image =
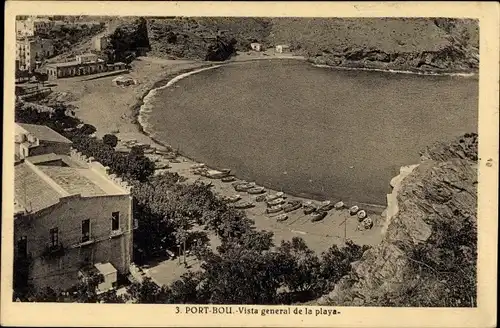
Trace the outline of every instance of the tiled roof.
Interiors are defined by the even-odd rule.
[[[38,139],[43,141],[47,141],[65,143],[72,143],[71,141],[50,128],[46,126],[42,125],[38,125],[21,123],[15,123],[19,126],[28,132],[34,135]]]
[[[20,163],[15,166],[15,198],[18,206],[34,212],[49,207],[58,203],[60,198],[62,195],[56,190],[34,171],[32,169],[27,163]]]
[[[95,171],[85,164],[73,160],[70,156],[51,154],[46,154],[27,158],[22,162],[15,165],[15,199],[17,207],[22,208],[34,212],[49,207],[58,203],[61,197],[80,194],[83,197],[95,197],[109,195],[124,195],[129,194],[129,191],[118,185],[106,176]]]

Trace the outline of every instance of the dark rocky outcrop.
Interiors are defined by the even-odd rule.
[[[149,40],[147,24],[146,19],[141,17],[134,22],[128,23],[124,23],[117,27],[110,36],[110,45],[106,51],[106,54],[110,62],[129,62],[138,55],[142,55],[144,51],[149,51],[151,48]]]
[[[209,46],[205,58],[206,61],[223,61],[228,59],[235,55],[236,51],[235,46],[237,42],[234,38],[229,41],[219,37],[217,37],[213,44]]]
[[[350,306],[408,306],[459,307],[476,305],[477,208],[477,134],[468,134],[449,144],[440,143],[426,149],[422,154],[422,162],[397,184],[397,212],[387,217],[387,229],[382,243],[364,253],[360,261],[353,263],[351,273],[341,279],[332,292],[320,299],[317,303]]]

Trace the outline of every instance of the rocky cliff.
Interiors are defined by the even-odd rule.
[[[479,49],[478,21],[441,18],[328,18],[251,18],[229,17],[156,17],[148,19],[148,32],[152,50],[151,54],[155,56],[181,58],[202,59],[206,57],[208,48],[216,37],[220,36],[237,41],[234,47],[238,51],[249,51],[251,42],[261,42],[265,48],[281,44],[289,44],[293,53],[304,56],[314,63],[334,66],[429,71],[469,71],[478,69]]]
[[[322,304],[353,306],[408,306],[459,307],[476,305],[477,209],[477,134],[467,134],[448,144],[442,143],[431,146],[422,153],[422,160],[420,164],[402,172],[403,178],[394,180],[397,204],[390,204],[387,213],[387,229],[382,243],[364,253],[360,261],[353,263],[351,274],[342,278],[331,293],[321,298],[317,303]]]

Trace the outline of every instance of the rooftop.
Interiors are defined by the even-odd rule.
[[[97,270],[105,276],[109,274],[116,273],[117,271],[111,263],[107,262],[108,263],[97,263],[94,265]]]
[[[15,199],[17,207],[35,212],[51,206],[57,204],[61,198],[73,195],[81,195],[81,197],[94,197],[114,195],[126,195],[130,192],[103,174],[94,170],[87,165],[77,161],[66,155],[57,155],[52,153],[42,155],[29,157],[22,162],[15,165]]]
[[[38,125],[21,123],[16,123],[16,134],[29,133],[33,135],[40,140],[45,141],[65,143],[72,143],[71,141],[50,128],[46,126],[42,125]]]
[[[96,62],[92,61],[92,62],[81,63],[78,61],[74,60],[74,61],[65,62],[57,63],[49,63],[48,62],[47,67],[68,67],[80,65],[84,65],[95,64]],[[104,60],[100,59],[97,59],[97,64],[98,63],[104,63]]]

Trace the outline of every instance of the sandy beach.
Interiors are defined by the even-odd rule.
[[[138,108],[142,103],[142,99],[148,94],[151,89],[164,85],[176,75],[192,70],[207,66],[207,62],[202,62],[183,60],[168,60],[149,57],[141,57],[138,61],[134,62],[128,75],[137,80],[136,86],[120,87],[112,85],[113,76],[87,81],[80,77],[58,80],[53,90],[59,92],[66,92],[72,94],[72,104],[78,107],[76,115],[84,121],[96,127],[98,136],[102,136],[107,133],[114,133],[119,137],[120,141],[135,140],[140,143],[149,144],[157,149],[164,149],[164,147],[145,134],[137,123],[136,116]],[[274,232],[276,244],[283,240],[289,240],[295,236],[302,237],[311,249],[321,252],[327,249],[333,244],[342,244],[346,238],[350,239],[359,244],[376,245],[381,239],[380,228],[383,224],[381,216],[373,214],[374,226],[371,230],[361,231],[357,229],[358,223],[357,218],[349,216],[347,208],[340,211],[332,210],[322,221],[313,223],[307,215],[300,209],[288,214],[289,218],[284,222],[277,222],[272,214],[265,214],[265,203],[255,203],[256,207],[246,210],[248,216],[254,220],[257,228]],[[224,183],[220,180],[201,177],[192,173],[190,168],[195,162],[185,157],[179,157],[177,161],[170,162],[169,171],[178,173],[193,181],[200,179],[212,183],[216,192],[224,196],[232,196],[239,193],[243,200],[253,200],[254,196],[241,192],[235,192],[230,183]],[[245,54],[237,57],[239,61],[261,59],[269,59],[270,55],[257,57]],[[306,199],[289,196],[288,199],[296,199],[307,201]],[[267,190],[272,193],[277,191]]]

